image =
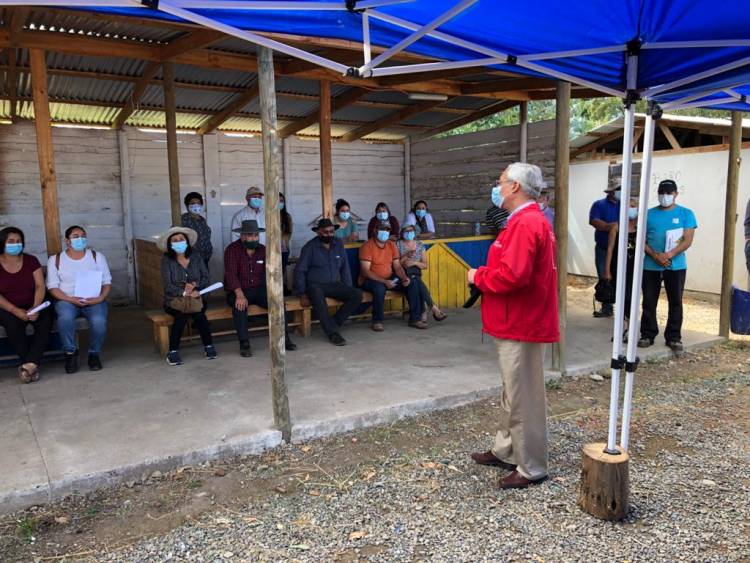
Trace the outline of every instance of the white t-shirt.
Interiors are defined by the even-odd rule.
[[[256,220],[259,228],[265,228],[265,212],[263,208],[256,210],[249,206],[245,206],[232,217],[231,226],[232,230],[240,228],[243,220]],[[266,241],[266,236],[265,232],[259,232],[259,240],[260,244],[265,245]],[[240,234],[235,232],[231,232],[231,240],[234,242],[240,238]]]
[[[79,260],[75,260],[69,257],[66,251],[61,252],[59,263],[60,263],[59,271],[56,265],[56,254],[49,257],[47,265],[47,273],[46,284],[48,289],[58,288],[65,293],[72,296],[75,292],[76,278],[76,274],[81,271],[87,271],[96,270],[102,272],[102,285],[110,285],[112,281],[111,275],[106,258],[102,253],[97,252],[95,261],[91,250],[87,249],[83,258]]]

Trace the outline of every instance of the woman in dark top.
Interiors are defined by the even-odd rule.
[[[164,253],[161,266],[161,271],[164,290],[164,299],[165,311],[175,318],[170,331],[169,348],[166,360],[169,365],[181,365],[182,361],[179,352],[180,341],[184,327],[191,318],[199,332],[207,359],[215,359],[218,355],[213,345],[209,322],[205,315],[205,305],[198,292],[209,285],[209,274],[201,255],[193,250],[193,246],[197,239],[197,234],[194,230],[183,227],[173,227],[158,237],[157,245]]]
[[[398,221],[391,213],[387,203],[381,202],[377,204],[374,217],[372,217],[368,225],[368,239],[371,239],[375,237],[377,233],[377,225],[382,222],[390,222],[391,232],[390,239],[396,242],[399,238],[400,226]]]
[[[0,323],[5,329],[11,345],[20,358],[19,377],[24,384],[37,381],[39,377],[38,367],[48,342],[53,320],[52,309],[48,307],[33,315],[29,315],[28,311],[44,302],[46,291],[43,273],[39,261],[33,256],[23,253],[25,238],[22,231],[14,227],[8,227],[0,231]],[[34,333],[30,340],[26,334],[27,323],[33,326]]]
[[[281,234],[282,268],[282,278],[286,280],[286,271],[289,263],[290,251],[290,245],[293,232],[293,223],[292,216],[289,214],[285,204],[285,197],[283,193],[279,193],[279,202]],[[290,294],[285,285],[284,286],[284,294],[286,295]]]
[[[625,323],[624,328],[625,332],[624,341],[627,341],[627,335],[632,297],[632,291],[637,229],[638,206],[636,198],[631,198],[629,203],[628,216],[628,235],[625,296],[625,306],[624,315]],[[604,279],[611,282],[616,279],[618,265],[619,229],[617,224],[614,224],[609,231],[608,244],[605,266],[605,270]]]

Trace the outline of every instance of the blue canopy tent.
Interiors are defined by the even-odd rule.
[[[632,143],[634,127],[634,101],[646,98],[650,103],[645,127],[637,249],[637,256],[643,256],[648,192],[655,126],[661,110],[698,107],[739,111],[750,111],[746,95],[750,95],[750,11],[745,0],[641,0],[561,2],[557,0],[503,3],[492,0],[142,0],[92,0],[19,2],[0,0],[0,5],[31,5],[54,6],[195,23],[301,59],[355,79],[461,68],[484,67],[567,81],[622,98],[626,107],[623,152],[622,198],[626,202],[631,192]],[[617,300],[612,355],[612,388],[607,452],[616,453],[620,372],[626,371],[626,384],[620,447],[628,449],[633,378],[637,365],[636,349],[642,268],[642,259],[636,263],[627,350],[623,350],[624,300]],[[269,38],[259,31],[362,42],[362,63],[354,67]],[[392,57],[401,51],[430,57],[435,61],[393,65]],[[620,264],[625,263],[627,229],[620,229]],[[616,294],[622,295],[625,288],[625,268],[619,268]],[[620,225],[627,224],[627,207],[621,206]],[[372,45],[378,45],[380,52],[373,56]]]

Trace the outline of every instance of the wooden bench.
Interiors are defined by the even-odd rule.
[[[20,359],[12,349],[7,339],[7,334],[4,328],[0,326],[0,367],[19,365]],[[51,333],[47,348],[43,355],[44,361],[56,360],[64,359],[64,353],[61,346],[61,342],[55,321],[53,324]],[[83,317],[78,317],[75,322],[76,326],[76,342],[77,340],[77,333],[83,330],[88,330],[88,321]],[[27,324],[26,329],[27,336],[33,335],[33,327]]]
[[[173,322],[173,317],[163,311],[151,311],[146,314],[153,324],[154,340],[156,348],[162,357],[167,355],[169,343],[169,330]],[[303,307],[298,297],[285,297],[285,303],[286,311],[292,313],[292,321],[288,323],[289,327],[295,327],[301,336],[306,337],[310,334],[312,319],[312,311],[310,307]],[[226,306],[224,307],[208,307],[205,312],[207,319],[211,321],[232,319],[232,307]],[[249,316],[267,315],[267,309],[254,305],[249,305],[247,312]],[[225,331],[211,331],[216,336],[236,333],[234,329]],[[199,335],[185,335],[182,339],[187,341],[198,339]],[[267,325],[251,327],[251,331],[267,330]]]

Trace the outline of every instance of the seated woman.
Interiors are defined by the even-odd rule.
[[[199,290],[209,285],[209,274],[202,257],[193,248],[198,236],[194,230],[184,227],[173,227],[158,236],[157,245],[165,254],[162,258],[161,271],[164,293],[164,310],[174,318],[169,340],[169,351],[165,361],[170,365],[182,365],[182,361],[179,352],[180,341],[184,327],[191,318],[199,332],[207,359],[215,359],[217,355],[212,339],[209,323],[205,315],[205,305],[199,294]]]
[[[355,242],[359,240],[358,228],[352,216],[351,209],[348,201],[341,199],[337,199],[335,206],[334,224],[339,225],[333,234],[337,238],[344,239],[344,242]]]
[[[24,384],[39,380],[38,367],[40,363],[50,335],[53,319],[52,309],[48,307],[33,315],[29,315],[28,311],[44,302],[46,290],[42,269],[39,262],[34,256],[23,253],[25,238],[21,230],[14,227],[8,227],[0,230],[0,324],[5,328],[8,339],[14,351],[20,358],[21,364],[18,369],[19,377]],[[34,333],[30,340],[26,334],[26,324],[32,324]]]
[[[412,209],[408,214],[403,225],[414,225],[416,229],[416,238],[420,240],[435,238],[435,227],[433,217],[429,212],[425,200],[419,200],[414,205]]]
[[[623,341],[627,343],[627,336],[629,324],[632,296],[637,228],[638,207],[637,198],[630,198],[628,212],[628,224],[625,290],[624,329]],[[608,245],[603,279],[613,283],[617,278],[618,261],[619,229],[618,224],[614,223],[609,230]]]
[[[378,225],[382,222],[389,222],[391,230],[390,240],[396,242],[399,238],[400,225],[398,221],[391,213],[387,204],[383,202],[379,202],[376,207],[375,212],[375,216],[370,219],[367,232],[369,241],[377,236]]]
[[[401,265],[414,284],[417,284],[420,289],[420,297],[425,306],[421,321],[426,322],[427,309],[430,309],[435,320],[439,322],[445,320],[447,316],[434,302],[428,289],[422,280],[422,271],[427,269],[429,265],[429,260],[423,243],[416,240],[416,229],[414,225],[403,225],[401,232],[401,238],[397,243],[397,247],[399,252]]]

